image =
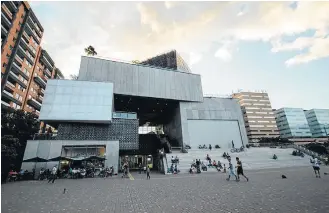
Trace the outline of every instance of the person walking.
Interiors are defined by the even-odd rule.
[[[49,183],[52,181],[53,184],[55,180],[57,175],[57,169],[56,165],[55,165],[52,170],[52,174],[51,177],[48,182]]]
[[[142,165],[143,164],[139,163],[139,174],[141,174],[142,170]]]
[[[147,174],[147,179],[150,179],[150,169],[148,165],[147,167],[147,172],[146,170]]]
[[[227,179],[225,180],[229,181],[232,174],[232,176],[235,176],[237,182],[238,180],[239,182],[238,178],[234,172],[234,168],[232,162],[231,164],[231,160],[229,160],[229,168],[228,166],[229,171],[229,175]]]
[[[236,157],[237,165],[237,176],[239,181],[240,179],[239,175],[241,175],[245,178],[246,178],[247,181],[249,181],[248,176],[247,178],[244,174],[241,160],[239,160],[239,157]]]
[[[320,167],[318,159],[313,157],[314,159],[311,160],[313,167],[316,177],[317,178],[321,178],[320,175]]]

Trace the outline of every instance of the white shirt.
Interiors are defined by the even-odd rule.
[[[53,167],[52,172],[53,175],[55,175],[57,171],[57,168],[55,167]]]
[[[319,167],[319,163],[317,158],[315,158],[313,164],[314,167]]]

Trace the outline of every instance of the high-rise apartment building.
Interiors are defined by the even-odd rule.
[[[313,137],[328,137],[329,133],[329,109],[310,109],[312,110],[308,110],[304,111]]]
[[[304,111],[302,108],[280,108],[280,109],[274,111],[278,129],[279,129],[280,136],[283,138],[307,138],[312,137],[312,134],[309,127]]]
[[[19,1],[3,1],[1,4],[1,94],[1,107],[5,106],[30,112],[34,112],[38,115],[42,104],[43,94],[48,78],[56,78],[57,75],[63,77],[59,70],[56,70],[54,62],[45,50],[42,49],[40,45],[44,30],[40,23],[27,2]]]
[[[258,142],[260,138],[265,137],[278,137],[279,135],[278,129],[276,123],[274,114],[272,110],[271,104],[267,93],[251,92],[239,92],[232,95],[233,98],[237,99],[241,107],[244,118],[245,124],[246,129],[249,142]]]

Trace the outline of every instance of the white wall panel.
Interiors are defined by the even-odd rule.
[[[231,142],[233,139],[235,147],[241,147],[242,145],[238,122],[237,121],[221,120],[188,120],[188,129],[190,141],[189,145],[193,148],[198,148],[199,145],[204,144],[208,147],[210,143],[214,149],[216,144],[223,148],[231,148]]]
[[[221,98],[204,98],[204,102],[180,102],[180,107],[181,123],[183,143],[187,144],[191,144],[195,143],[195,136],[199,140],[199,136],[196,136],[193,134],[198,134],[202,135],[207,134],[216,134],[210,131],[215,131],[212,127],[208,128],[208,125],[213,124],[217,128],[224,129],[225,131],[218,130],[218,134],[223,134],[223,138],[227,141],[228,136],[224,134],[235,135],[231,137],[238,137],[241,139],[232,139],[230,140],[242,141],[245,146],[248,142],[248,140],[244,124],[244,121],[240,106],[235,99]],[[227,122],[227,129],[225,129],[219,121]],[[204,142],[199,141],[199,144],[204,143]],[[231,125],[232,122],[234,125]],[[199,123],[196,121],[200,121]],[[235,125],[238,127],[237,129]]]
[[[86,122],[107,123],[111,122],[112,118],[113,92],[113,83],[83,81],[61,80],[48,80],[47,86],[40,114],[39,119],[43,121],[55,121]],[[100,65],[97,70],[101,71]]]
[[[187,101],[194,101],[199,102],[203,100],[201,81],[200,75],[177,71],[139,65],[112,61],[104,59],[82,56],[79,74],[79,80],[107,82],[114,82],[114,94],[141,96],[159,98]]]

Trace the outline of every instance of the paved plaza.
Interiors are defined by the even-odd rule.
[[[322,179],[316,178],[310,166],[305,167],[265,170],[244,171],[251,181],[247,182],[242,177],[240,182],[226,181],[226,175],[221,173],[212,173],[171,175],[151,174],[151,180],[146,180],[146,175],[133,173],[131,179],[122,179],[118,177],[105,179],[101,178],[72,180],[68,179],[57,180],[54,184],[49,184],[45,181],[31,181],[3,184],[1,188],[2,194],[2,211],[7,213],[16,212],[36,213],[43,212],[67,212],[71,213],[80,212],[139,212],[143,213],[172,212],[254,212],[317,212],[322,213],[329,212],[329,175],[323,175],[324,172],[329,172],[329,167],[321,167]],[[286,175],[288,179],[281,179],[282,174]],[[66,193],[62,194],[65,187],[67,189]]]

